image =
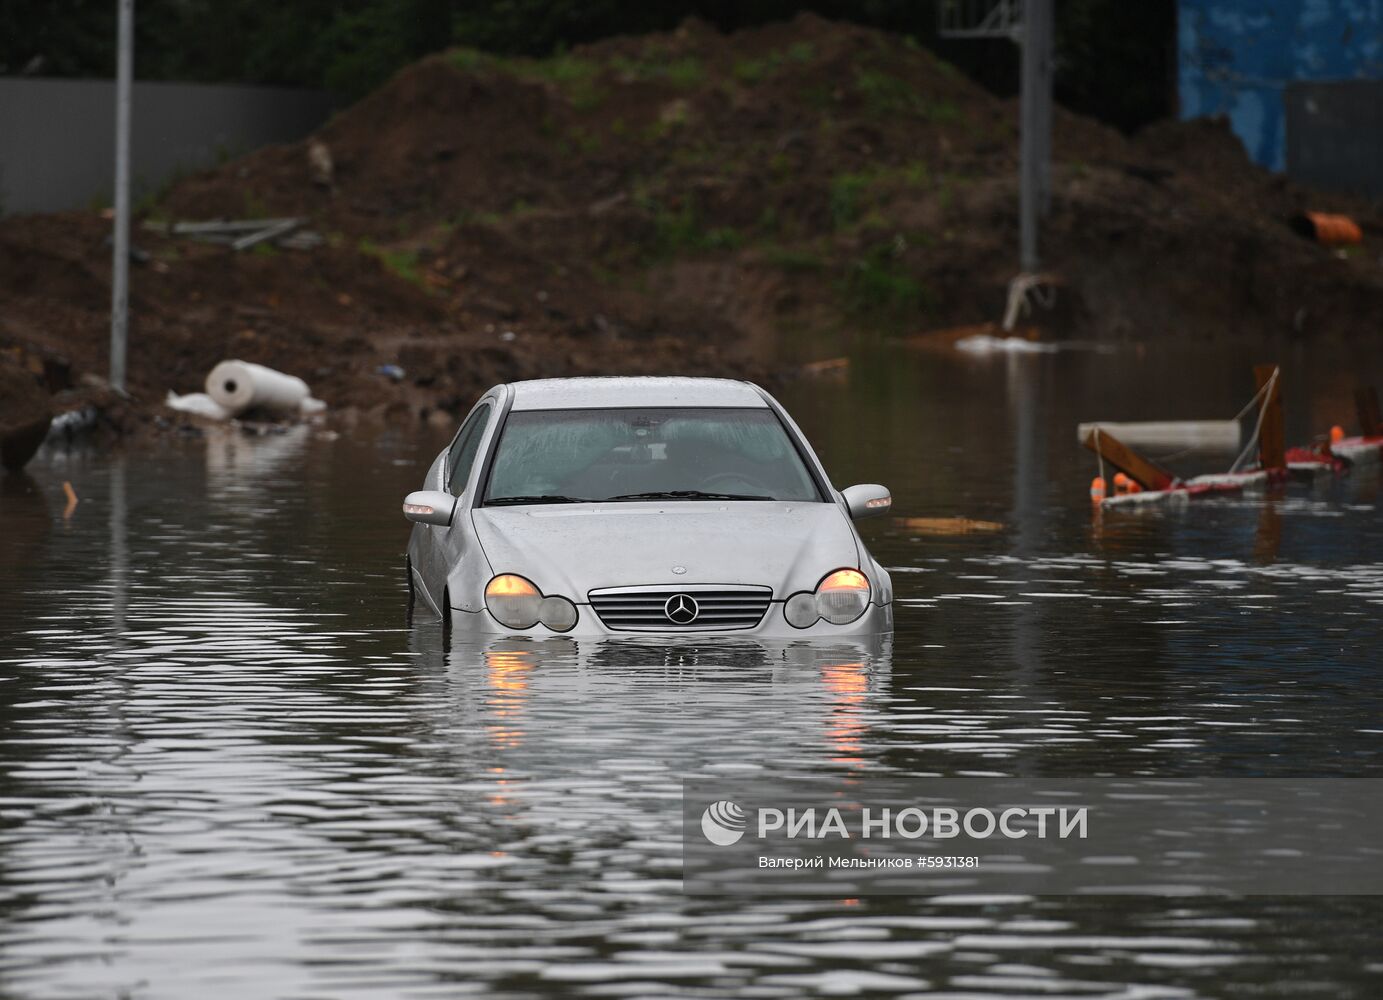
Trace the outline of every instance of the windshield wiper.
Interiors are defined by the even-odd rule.
[[[769,501],[774,500],[772,496],[731,493],[708,492],[697,490],[668,490],[626,494],[609,497],[611,501],[657,499],[725,500],[750,500]]]
[[[595,502],[588,499],[561,495],[543,494],[541,495],[526,495],[491,498],[486,501],[486,506],[539,504],[564,503],[586,503]]]

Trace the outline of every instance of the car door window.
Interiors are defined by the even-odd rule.
[[[481,441],[490,416],[491,406],[485,405],[475,411],[462,428],[451,448],[447,462],[449,491],[456,496],[460,496],[464,491]]]

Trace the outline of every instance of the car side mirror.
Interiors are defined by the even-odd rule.
[[[449,494],[441,491],[420,491],[411,493],[405,498],[402,509],[405,517],[414,523],[444,526],[450,526],[457,499]]]
[[[848,487],[841,493],[853,520],[858,520],[887,513],[891,509],[892,499],[889,489],[879,484],[861,484]]]

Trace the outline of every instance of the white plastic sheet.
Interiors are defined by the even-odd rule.
[[[1032,341],[1019,337],[997,337],[986,334],[976,334],[961,339],[955,342],[955,349],[974,354],[992,354],[999,353],[1022,354],[1051,353],[1060,349],[1058,344]]]
[[[195,392],[180,396],[170,390],[165,398],[165,405],[174,410],[214,420],[226,420],[232,415],[207,394]]]

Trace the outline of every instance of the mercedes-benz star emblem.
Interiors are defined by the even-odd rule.
[[[688,625],[694,622],[699,616],[699,606],[693,598],[686,594],[679,594],[672,595],[665,603],[664,612],[668,620],[679,625]]]

